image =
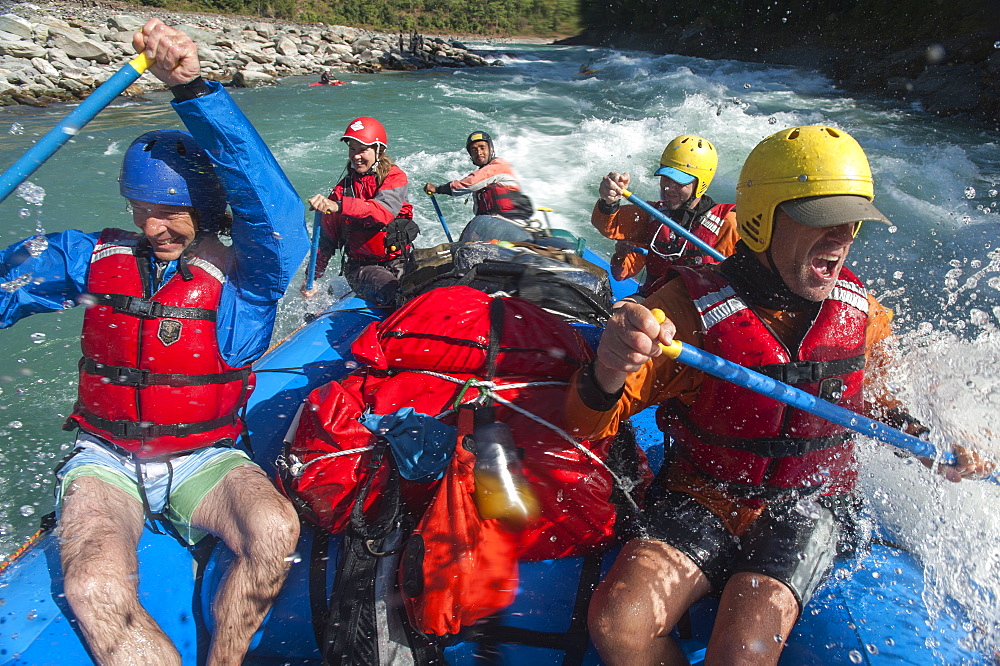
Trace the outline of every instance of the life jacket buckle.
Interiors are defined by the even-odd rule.
[[[818,396],[822,399],[835,404],[839,403],[843,396],[845,385],[844,381],[839,377],[830,377],[820,381],[819,386]]]
[[[158,302],[142,298],[129,296],[124,311],[137,316],[149,318],[159,318],[162,314],[162,304]]]
[[[120,385],[132,386],[138,388],[144,388],[148,386],[148,380],[149,370],[123,367],[118,367],[116,376],[112,379],[113,383]]]

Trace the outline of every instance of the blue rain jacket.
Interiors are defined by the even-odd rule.
[[[232,245],[216,323],[221,355],[233,367],[250,364],[267,350],[276,318],[277,306],[309,248],[302,202],[264,142],[226,91],[218,83],[208,82],[214,92],[199,98],[172,103],[188,130],[211,157],[233,213]],[[0,253],[0,282],[6,283],[31,273],[31,282],[11,292],[0,290],[0,328],[6,328],[23,318],[36,313],[58,311],[74,306],[85,291],[91,255],[101,233],[70,230],[48,235],[48,247],[37,257],[31,257],[22,240]],[[176,260],[168,266],[161,283],[176,271]]]

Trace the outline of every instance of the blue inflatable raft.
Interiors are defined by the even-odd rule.
[[[954,617],[931,618],[921,599],[925,579],[920,564],[907,551],[878,540],[860,557],[837,562],[835,571],[815,595],[788,640],[780,662],[788,665],[927,664],[994,664],[989,656],[966,650],[960,610],[954,609]],[[469,632],[444,652],[450,664],[600,664],[586,634],[586,607],[593,582],[610,567],[614,552],[600,556],[522,563],[517,601],[498,618]],[[272,475],[284,436],[300,404],[313,388],[350,372],[349,343],[377,316],[359,299],[347,298],[291,335],[257,362],[258,381],[246,417],[255,459]],[[0,664],[89,664],[91,659],[63,595],[56,534],[47,527],[10,559],[0,574]],[[146,531],[139,544],[140,600],[178,648],[185,664],[204,664],[211,630],[211,601],[231,557],[222,543],[205,543],[192,553],[172,538]],[[246,664],[321,664],[318,640],[338,564],[338,541],[305,526],[287,584],[254,640]],[[695,606],[677,633],[693,664],[702,663],[714,613],[714,601],[707,600]],[[633,419],[638,437],[654,465],[663,460],[662,439],[649,411]],[[588,259],[606,263],[588,251]]]

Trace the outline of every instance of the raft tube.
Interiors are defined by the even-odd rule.
[[[785,666],[883,664],[991,664],[991,658],[962,647],[968,636],[960,609],[952,608],[949,616],[930,616],[922,600],[925,575],[913,555],[888,543],[877,542],[860,557],[838,561],[835,570],[806,607],[787,642],[780,661]],[[470,629],[444,651],[450,664],[497,663],[529,666],[545,664],[601,664],[586,635],[586,607],[593,584],[611,568],[615,551],[600,555],[521,563],[519,592],[514,604],[488,623]],[[348,297],[288,337],[256,363],[257,385],[248,406],[247,419],[255,460],[271,475],[289,425],[310,390],[351,372],[350,342],[377,316],[364,301]],[[84,664],[93,662],[64,597],[56,534],[49,528],[11,559],[0,573],[0,664]],[[211,601],[232,557],[223,543],[208,539],[191,552],[169,536],[145,531],[139,544],[140,601],[177,646],[184,664],[204,664],[211,632]],[[340,540],[304,526],[286,586],[252,642],[245,664],[321,664],[318,637],[322,637],[322,619],[335,578]],[[692,664],[702,664],[716,606],[712,599],[695,604],[677,635]],[[663,461],[662,438],[650,409],[632,418],[637,435],[654,468]],[[629,288],[616,283],[619,298]],[[588,260],[599,259],[588,250]]]

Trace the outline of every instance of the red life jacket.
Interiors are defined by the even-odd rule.
[[[195,250],[186,256],[187,268],[176,273],[151,297],[147,255],[139,250],[143,236],[117,229],[104,229],[91,259],[87,289],[96,301],[84,314],[78,398],[71,420],[84,430],[91,432],[144,459],[178,453],[225,442],[233,443],[243,429],[237,413],[252,392],[254,380],[249,366],[234,369],[220,355],[215,323],[224,277],[221,266],[226,248],[213,236],[199,238]]]
[[[412,250],[412,241],[418,231],[411,231],[417,227],[413,221],[412,205],[404,200],[399,212],[394,219],[388,208],[382,207],[377,219],[370,220],[368,224],[363,224],[341,213],[325,214],[323,220],[324,229],[328,235],[337,240],[337,247],[344,246],[347,258],[367,262],[383,262],[402,256]],[[359,175],[352,173],[340,181],[333,189],[330,198],[341,203],[347,198],[372,200],[380,190],[387,190],[404,187],[407,183],[406,175],[394,164],[380,186],[374,172]],[[411,230],[408,235],[406,230],[408,226]]]
[[[474,193],[474,214],[479,215],[497,215],[517,220],[527,220],[534,214],[534,208],[530,199],[517,188],[495,184],[491,184],[479,190]]]
[[[824,493],[841,492],[852,487],[856,477],[852,435],[846,428],[706,374],[694,405],[687,410],[676,402],[660,411],[661,426],[674,438],[684,459],[704,474],[726,484],[735,495],[773,499],[798,490],[822,487]],[[868,300],[864,286],[846,267],[794,353],[790,352],[719,272],[706,268],[674,268],[683,279],[702,319],[705,350],[858,412],[862,411]]]
[[[660,224],[650,244],[650,250],[644,259],[648,277],[640,292],[648,294],[655,290],[653,284],[661,280],[672,266],[692,266],[719,263],[716,259],[706,254],[694,244],[673,231],[666,224]],[[717,204],[693,220],[689,232],[710,246],[715,247],[725,217],[735,208],[735,204]]]
[[[466,380],[491,378],[497,386],[516,386],[496,389],[502,398],[565,431],[563,407],[568,386],[563,383],[591,356],[588,347],[576,331],[562,320],[519,298],[492,298],[480,291],[461,286],[439,288],[417,297],[387,319],[369,326],[352,345],[353,358],[366,366],[344,380],[316,389],[309,397],[289,451],[291,474],[282,481],[285,488],[322,526],[337,533],[347,525],[352,504],[373,473],[367,468],[376,438],[356,420],[366,410],[383,415],[408,406],[424,414],[441,415],[444,423],[454,424],[453,404],[470,402],[480,395],[476,387],[462,388]],[[548,427],[501,403],[496,405],[497,418],[511,427],[517,446],[523,450],[523,470],[542,507],[541,516],[520,533],[510,533],[520,559],[546,559],[585,553],[609,544],[613,537],[616,511],[611,499],[613,484],[607,469]],[[408,508],[418,515],[440,485],[401,482]],[[375,505],[389,474],[384,464],[377,471],[364,506]],[[603,460],[607,458],[613,438],[580,444]],[[645,482],[649,468],[641,466]]]

